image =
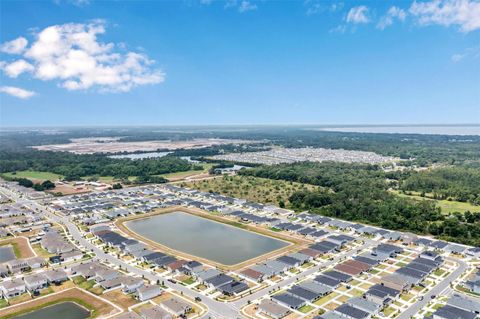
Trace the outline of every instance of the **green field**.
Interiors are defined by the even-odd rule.
[[[5,173],[3,175],[8,178],[24,178],[38,180],[46,180],[55,181],[59,180],[63,178],[63,176],[58,174],[47,172],[36,171],[24,170],[26,171],[21,171]]]
[[[463,202],[443,200],[437,200],[417,195],[409,195],[401,193],[397,191],[391,191],[401,197],[414,199],[417,200],[424,200],[435,201],[436,203],[441,209],[443,214],[449,214],[455,212],[463,212],[467,211],[474,212],[480,212],[480,206],[475,206],[469,203]]]
[[[167,179],[182,179],[191,176],[204,173],[207,173],[212,166],[213,166],[213,164],[207,163],[203,163],[201,164],[204,168],[201,170],[192,170],[180,172],[156,175],[157,176],[163,177]]]
[[[250,176],[243,176],[238,175],[234,176],[224,176],[213,179],[180,183],[180,185],[208,192],[214,192],[233,197],[246,199],[252,201],[267,204],[273,204],[280,206],[281,201],[288,207],[288,198],[295,192],[303,189],[312,190],[319,189],[319,187],[313,185],[290,182],[279,180],[274,180]]]

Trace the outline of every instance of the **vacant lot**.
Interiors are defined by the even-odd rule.
[[[395,191],[397,195],[405,198],[409,198],[417,200],[424,200],[435,201],[436,203],[441,209],[443,214],[449,214],[455,212],[463,212],[467,211],[474,212],[480,212],[480,206],[475,206],[469,203],[465,202],[452,201],[444,200],[437,200],[417,195],[409,195],[405,194]]]
[[[274,204],[278,206],[283,202],[288,208],[288,198],[295,192],[303,189],[310,190],[320,189],[318,186],[278,180],[273,180],[249,176],[225,176],[217,178],[206,180],[187,182],[182,183],[179,185],[207,192],[214,192],[238,198],[242,198],[256,202],[267,204]]]
[[[203,170],[192,170],[188,171],[171,173],[158,175],[167,179],[170,181],[178,181],[199,175],[203,175],[208,176],[208,172],[213,165],[213,164],[208,163],[204,163],[202,164],[198,164],[203,166]]]
[[[61,180],[62,176],[58,174],[47,172],[46,172],[26,170],[24,171],[19,171],[2,174],[8,178],[25,178],[37,181],[43,181],[47,180],[54,181]]]

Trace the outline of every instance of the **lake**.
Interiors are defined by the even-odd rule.
[[[132,154],[112,155],[107,157],[118,159],[122,159],[126,158],[134,160],[150,158],[156,158],[163,157],[171,153],[172,152],[149,152],[145,153],[136,153]]]
[[[6,262],[12,260],[13,260],[16,258],[14,253],[13,248],[11,245],[7,245],[3,246],[0,246],[0,263]]]
[[[142,219],[134,220],[126,223],[126,226],[138,234],[169,248],[203,258],[226,265],[234,265],[270,252],[287,246],[290,243],[266,236],[187,213],[181,212],[173,212]]]
[[[90,317],[90,311],[77,304],[73,302],[63,302],[56,304],[42,308],[38,310],[15,317],[12,319],[49,319],[53,318],[70,319],[84,319]]]
[[[345,132],[374,133],[388,133],[411,134],[425,134],[448,135],[480,135],[480,125],[427,125],[423,126],[419,125],[403,125],[399,126],[391,125],[392,126],[359,126],[337,127],[320,128],[319,130]]]

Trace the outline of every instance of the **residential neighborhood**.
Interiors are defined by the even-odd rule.
[[[2,279],[0,286],[3,303],[0,314],[25,303],[52,297],[74,289],[83,290],[111,309],[101,317],[136,318],[157,318],[196,317],[229,318],[240,315],[249,318],[302,318],[349,319],[430,317],[450,319],[461,318],[478,318],[478,298],[479,252],[478,248],[434,240],[430,238],[335,219],[305,212],[301,213],[212,193],[207,193],[170,184],[144,186],[59,197],[45,196],[34,200],[20,189],[11,189],[8,182],[3,182],[1,192],[9,200],[2,204],[0,222],[4,225],[1,248],[17,251],[0,264]],[[131,230],[129,225],[134,222],[172,216],[178,212],[227,225],[227,233],[231,227],[269,237],[284,243],[270,251],[262,251],[233,265],[223,264],[198,253],[185,252],[169,243],[155,242],[148,233],[144,235]]]

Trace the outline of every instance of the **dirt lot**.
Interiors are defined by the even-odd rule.
[[[76,302],[87,308],[94,310],[94,317],[107,316],[105,315],[115,314],[118,310],[102,300],[91,295],[78,288],[73,288],[71,289],[62,291],[61,293],[53,294],[22,303],[6,309],[0,310],[0,317],[5,317],[9,318],[20,311],[24,311],[28,309],[34,310],[40,308],[44,305],[66,301],[71,301]]]
[[[39,150],[58,151],[66,151],[78,154],[105,153],[132,152],[140,151],[151,152],[159,150],[165,150],[188,149],[201,148],[215,145],[247,143],[252,143],[252,141],[233,140],[221,139],[195,139],[184,141],[173,141],[165,140],[149,141],[127,142],[121,142],[116,138],[81,138],[77,139],[72,139],[70,144],[43,145],[32,147]]]
[[[52,193],[60,193],[63,195],[69,195],[87,193],[91,191],[90,189],[83,187],[77,187],[70,185],[67,184],[63,185],[59,185],[57,184],[55,188],[47,192]]]
[[[135,299],[130,295],[127,295],[123,293],[121,289],[114,289],[116,290],[109,291],[109,292],[102,295],[102,297],[118,305],[123,309],[125,310],[134,305],[138,303],[139,301]]]
[[[36,256],[34,252],[30,247],[28,241],[28,239],[24,237],[14,237],[9,239],[1,240],[0,242],[0,246],[11,244],[14,246],[14,251],[16,255],[17,258],[28,258]]]

